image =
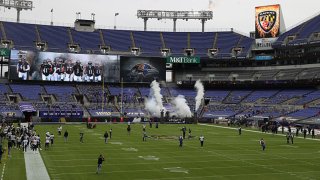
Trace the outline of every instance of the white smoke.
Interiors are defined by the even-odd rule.
[[[145,108],[152,116],[159,117],[161,116],[161,110],[165,110],[164,109],[162,101],[163,96],[162,96],[160,92],[161,92],[161,87],[160,89],[159,83],[154,80],[150,85],[151,88],[150,91],[148,99],[145,100]]]
[[[197,80],[194,87],[196,88],[197,92],[197,94],[195,98],[196,104],[195,111],[197,111],[200,106],[201,103],[203,98],[204,98],[204,87],[200,80],[201,79]]]
[[[178,95],[177,97],[172,100],[172,102],[171,102],[175,110],[175,114],[176,113],[178,117],[183,118],[187,117],[191,117],[192,115],[190,108],[188,105],[186,100],[184,96],[182,95]]]

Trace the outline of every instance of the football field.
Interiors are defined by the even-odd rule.
[[[192,136],[189,140],[187,131],[186,138],[183,142],[183,147],[179,147],[178,136],[182,134],[181,129],[184,125],[160,125],[159,129],[146,127],[148,138],[146,142],[142,142],[142,124],[131,124],[132,129],[130,135],[126,131],[127,124],[102,124],[93,129],[87,129],[85,125],[78,125],[64,125],[61,133],[68,129],[69,135],[68,142],[64,142],[63,136],[58,136],[57,129],[59,125],[36,125],[35,128],[41,137],[43,146],[40,152],[51,179],[56,180],[68,180],[109,179],[129,180],[137,179],[141,180],[152,179],[251,179],[286,179],[290,180],[297,179],[320,179],[320,141],[298,138],[294,138],[294,144],[287,144],[284,136],[242,130],[242,135],[238,135],[237,129],[232,129],[202,125],[185,125],[192,130]],[[22,153],[15,150],[12,158],[7,160],[7,165],[4,175],[4,179],[27,179],[22,175],[18,176],[14,173],[25,173]],[[48,150],[44,150],[44,136],[47,131],[55,134],[54,145]],[[104,155],[105,159],[100,173],[96,175],[97,161],[100,154]],[[111,127],[113,131],[112,138],[105,145],[103,135]],[[267,146],[264,152],[259,144],[260,138],[264,138]],[[199,137],[202,134],[205,138],[204,147],[200,147]],[[80,143],[80,131],[84,131],[84,143]],[[10,177],[7,173],[11,173]]]

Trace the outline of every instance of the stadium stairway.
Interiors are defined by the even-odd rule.
[[[3,40],[7,40],[6,32],[5,31],[4,27],[3,22],[0,22],[0,26],[1,34],[3,36],[0,36]]]
[[[220,102],[224,103],[228,100],[226,99],[230,99],[229,98],[232,94],[233,91],[229,91],[227,96],[225,96],[223,100]]]
[[[166,44],[164,39],[163,34],[164,33],[160,32],[160,38],[163,50],[164,49],[166,48]]]
[[[101,43],[101,45],[106,46],[106,45],[103,33],[101,29],[99,29],[99,35]]]
[[[251,95],[254,91],[252,91],[243,97],[242,98],[239,102],[240,105],[245,99]]]
[[[67,28],[67,30],[69,38],[69,42],[70,44],[74,44],[73,36],[72,35],[71,28]]]

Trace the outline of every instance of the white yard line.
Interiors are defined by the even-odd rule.
[[[41,156],[39,152],[35,153],[29,148],[28,148],[27,152],[24,153],[25,164],[26,170],[27,180],[50,180],[47,170]]]
[[[287,136],[284,134],[277,134],[267,133],[259,131],[246,129],[242,129],[242,131],[252,132],[256,133],[265,134],[275,135],[282,136]],[[209,126],[219,128],[229,129],[238,130],[238,128],[230,127],[220,126],[209,124],[203,124],[199,123],[199,125],[205,126]],[[310,138],[305,138],[306,139],[311,140],[320,141],[320,139]],[[305,139],[303,138],[304,137],[298,136],[300,137],[295,136],[295,138]]]
[[[7,163],[4,163],[2,172],[1,176],[1,180],[3,180],[5,170],[6,164]]]

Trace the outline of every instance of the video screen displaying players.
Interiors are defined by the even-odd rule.
[[[150,82],[154,80],[166,80],[166,61],[164,58],[146,57],[121,57],[120,64],[121,69],[120,71],[120,75],[124,82]]]
[[[76,82],[101,82],[104,77],[104,82],[119,82],[120,78],[120,65],[118,56],[114,55],[106,55],[84,54],[59,53],[49,52],[40,52],[36,54],[32,52],[28,51],[22,51],[12,50],[11,54],[10,65],[10,79],[15,80],[28,80],[51,81]]]

